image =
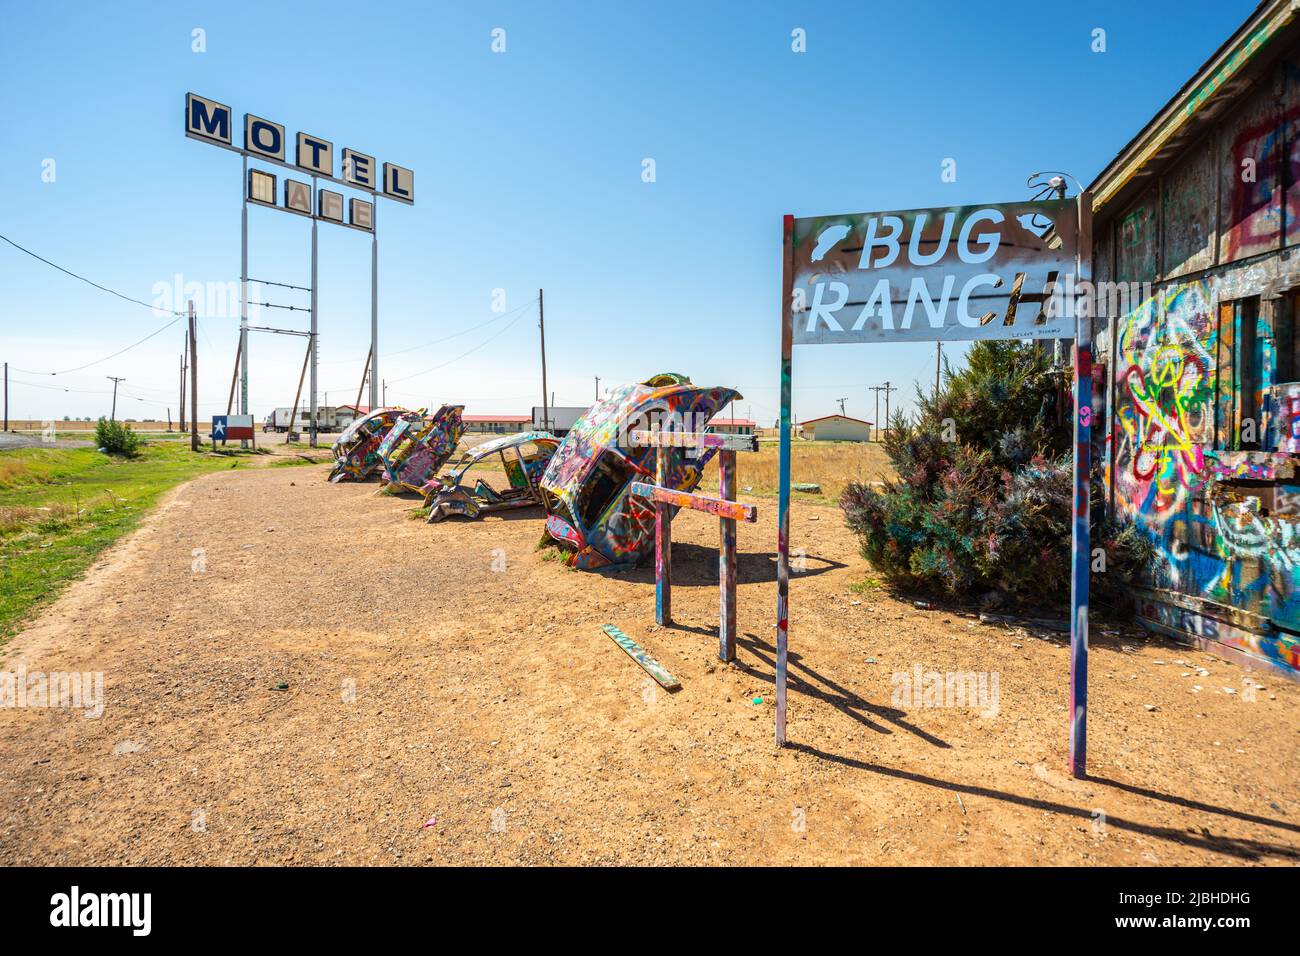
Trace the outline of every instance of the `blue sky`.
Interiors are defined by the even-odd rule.
[[[1088,182],[1255,7],[1249,0],[967,4],[914,1],[903,3],[242,3],[8,4],[0,40],[0,196],[0,233],[67,268],[135,298],[154,302],[161,282],[233,283],[239,275],[239,157],[183,136],[183,96],[189,90],[261,116],[415,170],[416,206],[380,201],[380,355],[390,403],[462,402],[470,412],[525,412],[541,399],[535,307],[521,308],[545,288],[549,383],[559,405],[588,403],[600,388],[668,369],[743,391],[735,411],[769,425],[777,413],[781,217],[1023,199],[1028,173],[1060,168]],[[31,374],[91,363],[151,333],[167,320],[75,281],[0,243],[0,358],[12,363],[11,417],[54,418],[108,413],[108,375],[124,376],[118,417],[175,416],[181,324],[123,355],[59,377]],[[369,342],[369,238],[324,223],[319,228],[320,401],[353,401]],[[795,415],[802,420],[838,410],[873,419],[872,385],[892,380],[896,405],[933,378],[933,345],[802,347],[795,355]],[[310,225],[284,212],[250,209],[250,276],[307,286]],[[303,351],[300,338],[252,335],[250,405],[258,417],[291,402]],[[200,417],[224,411],[237,339],[238,308],[199,323]],[[265,309],[255,323],[306,329],[306,313]],[[269,301],[306,306],[306,295],[270,288]],[[943,159],[957,160],[957,182],[941,182]],[[791,51],[793,29],[806,30],[806,53]],[[1106,30],[1106,52],[1091,52],[1093,29]],[[505,29],[505,53],[491,52],[493,28]],[[192,52],[193,29],[206,31],[206,53]],[[654,159],[656,182],[642,181],[643,159]],[[491,311],[499,288],[511,316]],[[53,183],[41,179],[47,158],[55,160]]]

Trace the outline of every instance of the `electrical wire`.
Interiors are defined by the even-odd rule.
[[[489,344],[507,331],[522,317],[522,312],[495,334],[467,351],[456,357],[438,365],[410,375],[388,381],[391,385],[427,374],[444,368],[464,358]]]
[[[67,275],[126,301],[140,305],[153,311],[165,311],[177,316],[182,316],[188,313],[171,310],[156,309],[154,305],[131,297],[99,284],[85,277],[63,267],[37,254],[15,242],[6,236],[0,233],[0,239],[22,252],[55,269]]]

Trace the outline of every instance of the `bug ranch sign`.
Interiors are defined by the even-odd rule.
[[[775,707],[777,745],[785,745],[789,616],[791,445],[794,344],[1074,338],[1074,480],[1071,621],[1069,762],[1074,775],[1086,773],[1087,603],[1089,580],[1089,453],[1091,414],[1091,308],[1075,308],[1074,295],[1088,287],[1091,279],[1091,197],[1086,191],[1074,200],[1034,201],[801,218],[786,216],[783,225],[783,276],[781,318],[781,412],[778,509]]]
[[[1073,338],[1073,310],[1052,296],[1059,280],[1075,270],[1077,209],[1074,199],[826,216],[793,220],[793,284],[788,301],[793,315],[795,344],[992,339]]]

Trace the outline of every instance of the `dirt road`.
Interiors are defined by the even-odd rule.
[[[328,485],[316,466],[215,473],[175,490],[152,518],[2,651],[0,669],[103,671],[106,707],[98,720],[68,709],[0,709],[0,862],[92,864],[484,863],[1293,864],[1300,860],[1298,688],[1261,673],[1257,692],[1238,667],[1133,631],[1094,634],[1089,782],[1065,777],[1067,655],[1063,642],[849,590],[869,572],[835,509],[795,506],[791,541],[809,557],[792,584],[790,749],[773,748],[774,501],[759,499],[760,522],[740,529],[740,663],[717,663],[716,522],[691,513],[676,520],[674,629],[654,628],[652,573],[603,576],[569,571],[534,549],[543,525],[537,514],[431,526],[408,518],[412,501],[375,496],[373,486]],[[974,672],[997,682],[996,706],[927,706],[935,701],[895,694],[919,664],[922,672]],[[664,693],[599,628],[615,622],[683,681],[681,692]]]

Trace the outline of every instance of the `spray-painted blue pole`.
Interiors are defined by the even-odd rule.
[[[786,215],[783,222],[783,276],[781,314],[781,340],[778,511],[777,574],[778,592],[777,609],[775,683],[776,709],[775,737],[777,746],[786,744],[786,696],[788,641],[789,541],[789,521],[791,485],[792,368],[793,328],[792,299],[793,277],[793,244],[794,216]]]
[[[1088,600],[1091,554],[1090,531],[1090,487],[1092,396],[1092,306],[1095,299],[1091,294],[1092,248],[1092,196],[1085,191],[1078,196],[1078,220],[1077,281],[1074,300],[1076,331],[1074,371],[1074,486],[1070,653],[1070,729],[1069,758],[1071,775],[1081,778],[1086,776],[1087,662],[1088,652]]]

